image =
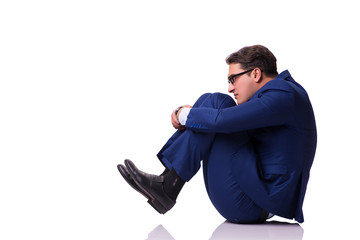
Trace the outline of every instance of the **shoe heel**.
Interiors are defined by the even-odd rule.
[[[163,207],[160,203],[160,202],[155,199],[149,199],[148,202],[153,208],[161,214],[165,214],[168,210]]]

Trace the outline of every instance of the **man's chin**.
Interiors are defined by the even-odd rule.
[[[239,105],[245,102],[246,101],[241,100],[237,100],[237,105]]]

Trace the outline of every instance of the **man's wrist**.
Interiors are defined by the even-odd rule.
[[[181,108],[178,113],[178,120],[181,125],[185,126],[186,124],[187,118],[191,110],[191,108],[186,106],[185,106]]]
[[[179,106],[179,107],[175,109],[175,115],[178,121],[179,119],[179,113],[184,106]]]

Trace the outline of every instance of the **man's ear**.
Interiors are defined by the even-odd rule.
[[[253,78],[256,83],[259,83],[261,81],[262,77],[262,70],[261,72],[260,68],[255,68],[252,72]]]

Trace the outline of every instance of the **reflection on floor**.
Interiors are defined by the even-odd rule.
[[[154,230],[148,234],[148,236],[147,240],[175,240],[164,227],[160,224]]]
[[[272,221],[270,221],[263,224],[254,225],[234,224],[227,222],[225,222],[218,226],[213,233],[210,239],[212,240],[227,239],[248,239],[267,240],[271,239],[282,240],[288,239],[301,240],[303,235],[303,230],[299,224],[294,224]]]
[[[248,225],[244,224],[235,224],[225,221],[216,228],[211,236],[210,240],[236,240],[243,239],[272,240],[290,240],[288,239],[297,240],[301,240],[303,235],[303,230],[299,224],[292,224],[283,222],[271,221],[267,222],[263,224]],[[175,240],[167,230],[160,224],[151,232],[149,234],[147,240]]]

